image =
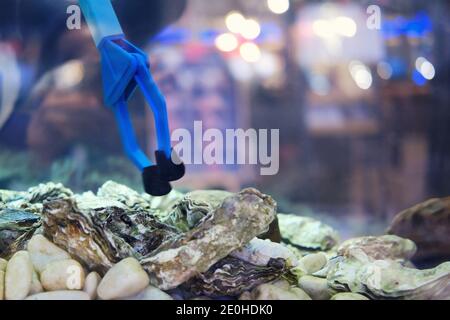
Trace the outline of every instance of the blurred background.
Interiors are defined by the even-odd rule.
[[[450,111],[449,97],[450,26],[448,1],[390,0],[319,1],[297,0],[217,0],[125,1],[117,0],[114,4],[128,36],[149,53],[155,79],[167,98],[171,129],[184,128],[192,130],[194,121],[201,120],[204,127],[222,130],[236,128],[280,129],[280,170],[276,176],[261,176],[257,166],[188,165],[188,175],[175,187],[185,190],[216,188],[236,191],[250,185],[272,195],[278,202],[280,212],[319,216],[350,236],[381,232],[397,212],[430,198],[450,195]],[[70,31],[66,29],[67,7],[72,1],[3,0],[0,16],[0,188],[23,189],[44,181],[61,182],[76,191],[95,189],[110,178],[142,191],[140,174],[124,156],[113,116],[102,104],[101,78],[97,52],[86,27]],[[134,122],[142,144],[154,151],[152,116],[142,102],[142,97],[136,95],[131,103]]]

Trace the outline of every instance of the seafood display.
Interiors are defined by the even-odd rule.
[[[234,194],[223,191],[196,191],[185,194],[175,191],[164,197],[151,197],[114,182],[107,182],[96,192],[76,194],[59,183],[42,184],[25,192],[0,191],[0,299],[27,299],[34,300],[75,299],[82,300],[103,299],[163,300],[172,299],[311,300],[424,299],[450,299],[450,262],[445,262],[432,268],[422,270],[414,267],[412,261],[421,248],[413,240],[392,234],[355,238],[341,242],[338,233],[332,227],[312,218],[278,213],[276,200],[251,187]],[[413,210],[414,215],[446,213],[439,201],[422,205],[421,210]],[[281,243],[277,243],[263,237],[278,219]],[[394,226],[405,220],[407,212],[399,215],[394,222]]]

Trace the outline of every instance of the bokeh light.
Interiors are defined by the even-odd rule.
[[[258,46],[252,42],[248,42],[241,45],[240,50],[241,57],[247,62],[252,63],[258,62],[260,60],[261,56],[261,52]]]
[[[226,33],[219,35],[216,39],[215,43],[217,48],[222,51],[225,52],[230,52],[234,50],[238,47],[238,41],[235,35],[234,35],[230,33]]]
[[[364,90],[368,90],[372,85],[373,81],[373,78],[370,69],[360,61],[352,61],[349,66],[349,70],[353,79],[358,87]]]
[[[377,66],[377,72],[381,79],[387,80],[391,79],[391,78],[393,74],[393,69],[391,65],[389,63],[385,62],[379,62]]]
[[[243,25],[241,29],[241,34],[245,39],[250,40],[252,40],[257,39],[261,32],[261,28],[259,22],[254,19],[247,19]]]
[[[244,16],[240,13],[236,11],[231,11],[233,12],[228,13],[225,19],[225,21],[226,25],[229,30],[230,31],[234,33],[240,33],[241,29],[246,22],[246,20]]]
[[[436,75],[436,71],[434,65],[424,57],[420,57],[416,59],[416,61],[415,65],[417,70],[424,78],[428,80],[432,80],[435,76]]]
[[[288,11],[290,6],[290,4],[289,0],[268,0],[267,3],[268,7],[273,13],[278,14],[282,14]]]

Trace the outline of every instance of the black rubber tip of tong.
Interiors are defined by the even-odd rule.
[[[168,194],[171,192],[172,188],[170,184],[166,179],[162,178],[158,166],[145,167],[142,174],[144,187],[145,192],[153,196],[163,196]]]
[[[182,178],[185,174],[185,166],[176,153],[172,149],[171,157],[170,159],[166,157],[165,153],[162,151],[155,151],[155,158],[162,178],[169,181],[176,181]]]

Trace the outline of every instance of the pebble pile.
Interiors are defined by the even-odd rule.
[[[72,259],[68,253],[56,246],[41,235],[35,235],[29,242],[26,250],[16,252],[8,261],[0,258],[0,300],[93,300],[97,299],[106,300],[120,299],[143,300],[172,300],[172,297],[155,287],[149,285],[149,277],[135,258],[126,258],[115,265],[101,278],[97,272],[87,272],[80,263]]]

